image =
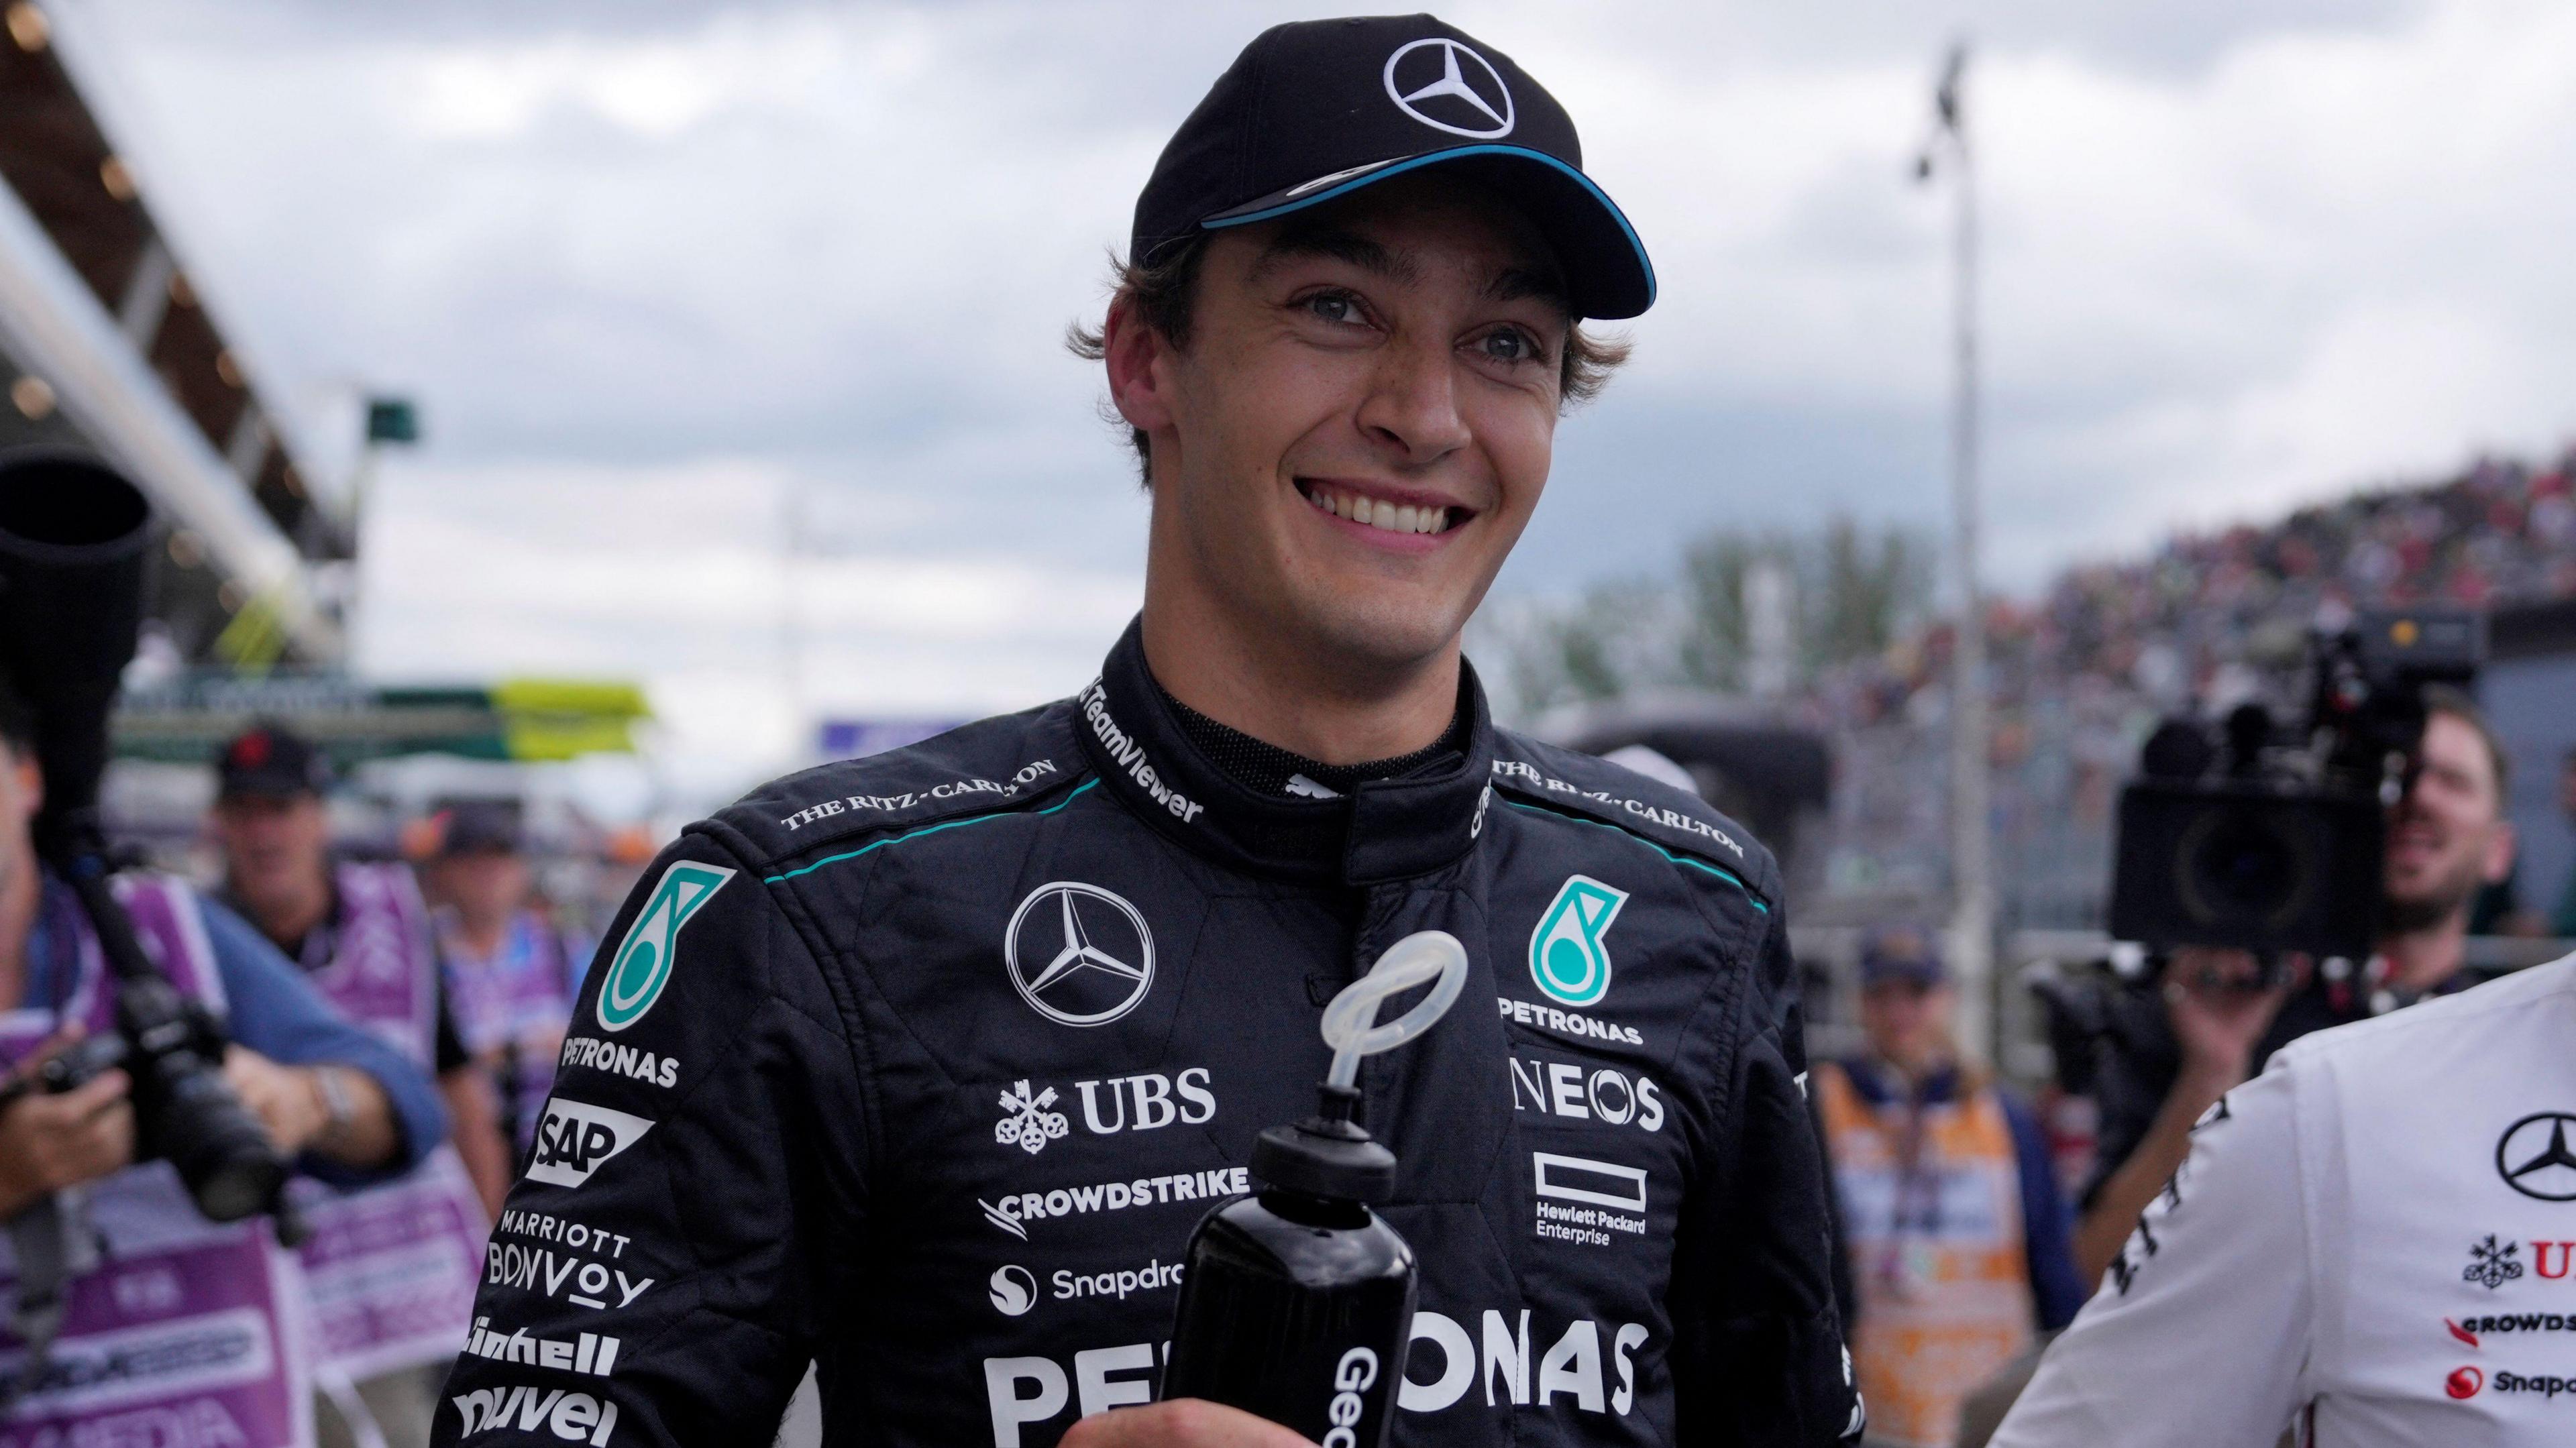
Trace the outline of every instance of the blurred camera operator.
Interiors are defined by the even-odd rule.
[[[0,1278],[0,1296],[21,1310],[11,1346],[26,1338],[35,1277],[67,1277],[65,1308],[45,1371],[24,1382],[22,1357],[0,1391],[24,1390],[0,1412],[0,1432],[21,1443],[216,1441],[271,1448],[307,1441],[310,1411],[294,1269],[260,1219],[220,1225],[203,1218],[166,1163],[133,1164],[136,1132],[126,1072],[111,1069],[60,1095],[36,1085],[36,1067],[84,1038],[116,1031],[116,990],[89,921],[70,889],[39,862],[30,831],[44,794],[31,711],[15,690],[0,681],[0,1053],[12,1089],[0,1106],[0,1214],[21,1229],[50,1204],[59,1228],[47,1236],[19,1230]],[[168,877],[129,874],[118,881],[125,907],[156,966],[183,995],[226,1017],[232,1039],[222,1073],[277,1147],[314,1176],[349,1186],[407,1170],[445,1137],[445,1117],[425,1074],[388,1044],[342,1020],[254,928]]]
[[[2171,1049],[2104,1074],[2099,1161],[2076,1226],[2074,1255],[2085,1282],[2098,1281],[2141,1212],[2186,1157],[2192,1125],[2222,1094],[2260,1068],[2280,1046],[2311,1032],[2373,1016],[2476,983],[2465,964],[2469,914],[2479,892],[2511,871],[2515,848],[2514,826],[2503,815],[2508,758],[2474,702],[2456,689],[2428,688],[2419,772],[2389,820],[2383,879],[2386,912],[2373,956],[2356,974],[2332,979],[2299,961],[2274,984],[2243,951],[2176,950],[2164,973],[2163,997]]]
[[[425,1441],[435,1384],[424,1370],[451,1358],[469,1330],[483,1237],[507,1184],[511,1164],[488,1080],[464,1050],[449,1016],[429,915],[407,865],[333,859],[326,797],[333,781],[326,755],[310,741],[276,724],[259,724],[231,741],[219,758],[219,792],[210,823],[225,860],[221,899],[257,926],[344,1017],[390,1042],[415,1064],[433,1070],[453,1123],[453,1150],[441,1150],[404,1178],[350,1194],[313,1190],[300,1200],[314,1235],[298,1250],[320,1307],[317,1330],[333,1412],[323,1418],[326,1444],[349,1443],[347,1422],[364,1413],[395,1448]]]

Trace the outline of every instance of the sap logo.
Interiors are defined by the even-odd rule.
[[[606,1308],[613,1281],[619,1307],[627,1306],[654,1284],[654,1277],[630,1277],[621,1270],[542,1248],[529,1248],[494,1241],[486,1243],[486,1283],[541,1293],[549,1298],[560,1297],[571,1304],[594,1310]]]
[[[487,1431],[511,1429],[530,1435],[542,1428],[561,1441],[607,1445],[619,1415],[618,1405],[583,1393],[522,1387],[481,1389],[451,1398],[462,1419],[461,1436],[468,1437]]]
[[[464,1350],[467,1354],[497,1361],[603,1377],[611,1376],[621,1345],[620,1338],[583,1332],[573,1340],[531,1338],[524,1329],[506,1333],[490,1329],[490,1316],[477,1317]]]
[[[1176,1122],[1199,1124],[1211,1120],[1216,1111],[1217,1101],[1209,1087],[1210,1075],[1208,1068],[1187,1068],[1171,1079],[1157,1073],[1076,1083],[1086,1130],[1095,1135],[1115,1134],[1131,1128],[1130,1102],[1133,1106],[1132,1129],[1139,1132],[1162,1128]]]
[[[565,1040],[560,1055],[560,1065],[565,1069],[592,1069],[623,1076],[668,1089],[676,1086],[678,1067],[676,1058],[629,1046],[588,1037],[570,1037]]]
[[[1580,1065],[1509,1059],[1513,1108],[1574,1120],[1596,1119],[1615,1126],[1633,1124],[1647,1132],[1659,1132],[1665,1116],[1658,1086],[1640,1072],[1633,1081],[1620,1071],[1602,1067],[1587,1074]]]
[[[528,1180],[575,1188],[585,1183],[602,1163],[633,1146],[654,1125],[653,1121],[622,1112],[558,1097],[550,1099],[537,1135]]]

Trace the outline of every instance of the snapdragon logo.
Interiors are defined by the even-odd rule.
[[[1535,983],[1548,997],[1570,1007],[1597,1004],[1606,992],[1611,976],[1611,961],[1603,939],[1629,897],[1628,893],[1580,874],[1569,876],[1548,908],[1542,914],[1530,942],[1530,968]]]
[[[736,872],[732,869],[680,860],[670,865],[613,955],[602,983],[595,1013],[601,1028],[614,1034],[631,1026],[650,1010],[669,981],[675,958],[677,937],[684,926]]]

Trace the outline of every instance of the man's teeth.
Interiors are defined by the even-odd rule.
[[[1400,505],[1383,500],[1313,489],[1307,495],[1314,507],[1350,521],[1393,532],[1427,534],[1443,533],[1450,525],[1454,509]]]

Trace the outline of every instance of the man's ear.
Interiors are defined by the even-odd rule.
[[[1169,430],[1173,424],[1164,363],[1170,351],[1167,341],[1149,324],[1130,300],[1122,299],[1111,305],[1104,323],[1104,357],[1113,405],[1129,425],[1150,434]]]
[[[12,747],[6,751],[18,795],[24,802],[27,817],[31,819],[42,809],[44,798],[44,781],[40,764],[32,749]]]

